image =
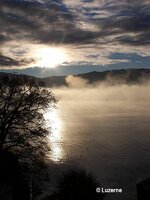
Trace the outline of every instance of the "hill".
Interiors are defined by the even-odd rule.
[[[87,80],[89,84],[92,84],[98,82],[102,82],[106,81],[109,84],[118,84],[122,83],[133,84],[137,84],[142,83],[145,81],[149,81],[150,79],[150,69],[130,69],[124,70],[126,69],[122,69],[120,70],[112,70],[101,72],[97,72],[95,71],[83,74],[74,75],[74,77],[82,78],[83,79]],[[41,81],[45,83],[46,87],[53,87],[68,86],[68,82],[67,84],[66,79],[67,76],[55,76],[43,78],[39,78],[20,74],[16,74],[6,73],[0,72],[0,77],[8,75],[9,76],[18,76],[20,77],[25,76],[28,78],[33,78],[37,81]]]
[[[126,69],[122,69],[120,70],[114,70],[101,72],[97,72],[95,71],[83,74],[74,75],[74,77],[78,77],[86,80],[90,83],[88,84],[92,84],[96,82],[102,82],[107,81],[108,84],[117,84],[122,83],[133,84],[137,84],[142,83],[145,81],[146,81],[150,80],[150,69],[130,69],[124,70]],[[49,77],[42,79],[46,84],[48,86],[60,86],[64,85],[66,86],[68,85],[66,81],[66,76],[57,76],[55,77]]]

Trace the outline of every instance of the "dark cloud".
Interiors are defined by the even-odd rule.
[[[101,28],[102,29],[98,31],[90,30],[79,28],[79,20],[83,20],[82,18],[74,16],[78,13],[72,13],[62,1],[45,1],[45,4],[34,1],[3,0],[1,0],[0,14],[0,18],[1,34],[5,35],[5,40],[16,39],[26,39],[44,43],[74,43],[89,43],[97,41],[98,38],[105,36],[109,36],[120,33],[128,33],[135,32],[140,34],[137,41],[141,45],[145,45],[146,41],[147,37],[144,38],[145,42],[143,44],[139,38],[143,39],[144,36],[143,32],[147,32],[150,28],[150,20],[149,7],[144,4],[140,3],[139,4],[126,1],[126,4],[122,4],[118,2],[118,4],[113,1],[107,1],[103,5],[99,4],[99,8],[93,8],[95,9],[83,7],[88,13],[84,12],[83,15],[87,16],[92,23]],[[112,13],[112,16],[100,17],[102,16],[98,14],[102,12]],[[126,40],[124,38],[124,42],[127,41],[127,45],[130,41],[130,39]],[[0,41],[4,41],[4,39],[1,35]],[[135,44],[131,39],[131,44],[134,45]],[[94,11],[98,11],[95,14]]]
[[[131,45],[146,45],[149,40],[148,38],[150,29],[150,4],[145,4],[148,2],[146,1],[116,1],[112,0],[114,1],[109,0],[111,1],[103,1],[106,2],[102,4],[102,6],[92,9],[92,12],[88,13],[91,9],[88,6],[87,12],[86,14],[94,21],[92,22],[96,24],[101,28],[100,35],[108,37],[106,36],[116,35],[117,38],[119,34],[124,34],[123,38],[129,38],[131,39],[124,40],[124,44],[126,41],[128,45],[129,44],[131,40]],[[135,43],[130,37],[131,33],[135,34],[139,34],[138,35]],[[120,41],[119,39],[118,42]]]
[[[150,45],[150,32],[146,33],[143,33],[138,35],[132,36],[126,36],[116,37],[115,40],[116,41],[122,44],[127,44],[133,46],[133,45],[135,46],[139,46],[139,45],[143,46]]]
[[[128,32],[135,32],[133,33],[137,32],[146,31],[150,30],[150,15],[149,15],[145,13],[141,13],[134,15],[132,13],[132,16],[128,15],[129,16],[114,16],[110,19],[106,21],[106,25],[104,22],[104,28],[108,27],[111,28],[117,28],[123,31]]]
[[[0,65],[5,66],[10,66],[13,65],[11,66],[16,65],[18,66],[20,63],[16,60],[6,56],[0,54]]]
[[[2,34],[0,34],[0,44],[3,43],[8,40],[8,38]]]
[[[18,66],[19,67],[20,65],[20,67],[24,66],[25,68],[26,65],[31,63],[35,61],[32,59],[23,59],[19,60],[12,58],[11,57],[0,54],[0,67],[4,67],[3,68],[7,67],[11,67]]]
[[[72,14],[63,6],[57,3],[52,2],[48,2],[44,7],[41,3],[27,2],[23,2],[6,0],[1,2],[2,4],[0,11],[0,25],[2,29],[1,32],[6,34],[8,39],[12,38],[15,39],[26,39],[44,43],[77,43],[87,42],[98,36],[96,35],[98,34],[84,30],[76,29],[76,22],[74,22],[74,18]]]

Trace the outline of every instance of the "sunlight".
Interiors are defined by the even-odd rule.
[[[61,144],[61,140],[62,138],[61,133],[62,127],[62,123],[57,112],[57,110],[50,110],[44,115],[46,122],[46,126],[50,129],[51,133],[49,137],[51,149],[51,153],[50,158],[51,159],[55,162],[60,162],[63,158],[63,150]]]
[[[50,157],[50,159],[51,159],[55,162],[61,162],[63,158],[62,148],[61,145],[60,145],[53,143],[52,144],[52,148],[51,146],[52,152],[52,153]]]
[[[60,64],[63,64],[68,59],[66,54],[63,48],[53,47],[49,48],[51,47],[43,47],[39,48],[36,52],[35,55],[37,58],[37,63],[35,63],[39,66],[44,67],[53,68]]]

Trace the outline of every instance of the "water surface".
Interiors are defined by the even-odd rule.
[[[106,86],[99,85],[94,87],[74,88],[66,89],[68,88],[55,89],[53,90],[59,101],[57,109],[48,115],[52,120],[52,134],[50,138],[52,150],[51,159],[55,162],[61,163],[70,160],[91,171],[98,177],[103,187],[110,188],[123,188],[123,194],[115,194],[108,195],[106,199],[127,200],[132,200],[136,199],[136,183],[141,180],[150,176],[150,96],[150,90],[149,85],[145,86],[129,86],[125,85],[104,87]]]

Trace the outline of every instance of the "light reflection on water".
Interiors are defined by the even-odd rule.
[[[50,109],[44,116],[46,120],[46,125],[50,130],[51,134],[49,136],[51,150],[50,159],[55,162],[62,162],[64,155],[61,142],[62,140],[62,134],[61,136],[62,128],[62,123],[59,116],[58,111],[57,109]]]
[[[119,196],[110,196],[110,200],[136,200],[136,184],[139,180],[150,177],[150,158],[149,154],[150,150],[150,138],[149,134],[150,130],[150,86],[118,86],[105,88],[101,87],[97,88],[72,89],[55,89],[54,93],[60,100],[57,105],[58,109],[46,113],[47,125],[51,125],[52,129],[52,133],[50,136],[50,145],[52,149],[51,158],[54,162],[64,162],[64,165],[69,159],[74,164],[81,166],[93,172],[100,180],[103,185],[109,188],[123,188],[124,193]]]

